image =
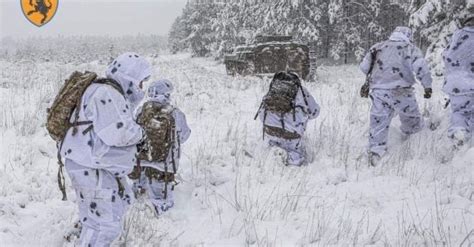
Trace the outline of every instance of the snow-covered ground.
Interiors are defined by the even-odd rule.
[[[211,60],[190,58],[188,54],[150,58],[155,68],[154,78],[170,78],[175,84],[174,101],[186,114],[193,132],[190,141],[183,146],[184,156],[181,163],[180,183],[176,188],[176,207],[161,218],[155,218],[147,202],[141,197],[129,211],[125,224],[125,233],[117,244],[124,243],[128,246],[216,246],[229,245],[246,246],[321,246],[334,245],[413,246],[424,245],[471,246],[474,242],[474,147],[457,153],[453,160],[443,164],[440,155],[447,144],[446,134],[449,112],[443,109],[443,96],[440,92],[441,77],[436,79],[434,99],[426,103],[419,90],[419,105],[426,113],[428,121],[442,120],[435,132],[427,129],[405,141],[401,137],[398,120],[394,119],[391,130],[389,153],[377,168],[368,168],[365,150],[367,141],[369,101],[358,96],[358,90],[364,79],[355,66],[323,66],[318,69],[319,83],[306,84],[322,107],[321,116],[309,124],[306,135],[307,151],[311,160],[308,166],[299,168],[282,166],[282,151],[268,148],[261,139],[262,127],[253,117],[270,80],[253,77],[231,77],[226,75],[223,65]],[[72,228],[77,216],[74,192],[68,187],[69,201],[62,201],[56,180],[57,169],[55,144],[48,136],[44,127],[46,109],[62,81],[74,70],[90,70],[102,73],[106,65],[92,63],[80,65],[26,62],[0,62],[0,129],[1,133],[0,168],[0,246],[64,246],[63,235]]]

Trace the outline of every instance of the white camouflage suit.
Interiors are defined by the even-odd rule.
[[[452,113],[451,116],[450,126],[448,130],[448,137],[460,140],[457,141],[467,141],[471,138],[474,127],[474,26],[467,26],[455,32],[449,45],[446,49],[443,55],[445,66],[445,82],[443,86],[443,91],[449,95]]]
[[[299,90],[295,99],[295,118],[293,118],[293,113],[286,113],[283,118],[285,129],[291,132],[295,132],[301,136],[303,136],[306,129],[307,123],[310,119],[314,119],[318,117],[320,112],[320,108],[314,98],[306,88],[302,87],[306,98],[307,106],[303,97],[303,93]],[[299,166],[303,165],[306,159],[305,147],[302,138],[290,140],[269,135],[265,133],[263,138],[268,141],[268,145],[279,147],[287,152],[287,165]],[[265,115],[265,109],[262,108],[257,114],[264,125],[276,127],[282,127],[280,115],[267,111],[266,116]]]
[[[179,167],[179,161],[181,154],[181,149],[180,145],[187,141],[190,136],[191,132],[186,120],[184,113],[177,108],[173,107],[173,118],[175,119],[176,131],[175,136],[179,139],[176,140],[172,151],[171,149],[165,162],[157,162],[139,161],[142,168],[149,167],[164,172],[166,171],[172,173],[177,171]],[[143,187],[146,191],[150,200],[155,208],[157,215],[159,215],[174,206],[174,200],[172,186],[171,184],[166,185],[165,181],[159,181],[156,179],[151,179],[146,176],[143,170],[138,184]],[[147,98],[144,103],[148,101],[156,102],[164,106],[171,106],[171,94],[174,88],[172,84],[169,80],[163,79],[151,83],[147,91]],[[141,112],[142,108],[140,105],[134,114],[136,119]],[[176,171],[173,171],[173,159],[176,170]]]
[[[413,134],[419,131],[423,128],[423,120],[412,87],[415,83],[416,79],[420,80],[424,88],[431,88],[432,80],[428,66],[421,51],[410,42],[412,34],[411,30],[407,27],[397,27],[388,40],[374,45],[370,51],[376,50],[376,60],[373,67],[370,97],[372,102],[370,116],[369,151],[380,156],[386,153],[389,127],[394,114],[398,113],[401,121],[401,131],[407,135]],[[372,58],[370,52],[364,58],[360,66],[363,73],[368,74]]]
[[[93,128],[89,133],[82,133],[89,125],[79,126],[77,135],[72,136],[72,130],[68,131],[62,146],[61,153],[65,160],[66,169],[76,193],[76,199],[79,206],[79,219],[83,225],[80,237],[80,246],[108,246],[120,235],[122,228],[122,219],[128,205],[132,203],[133,195],[127,176],[131,171],[135,163],[136,145],[142,140],[143,130],[133,119],[133,106],[144,96],[137,85],[151,75],[151,67],[145,59],[134,53],[125,53],[115,59],[106,72],[106,76],[115,80],[124,91],[125,97],[116,89],[111,86],[103,84],[93,84],[87,88],[82,98],[78,121],[92,121]],[[124,192],[119,188],[119,180]]]

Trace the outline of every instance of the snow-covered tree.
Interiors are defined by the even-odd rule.
[[[432,65],[435,72],[441,76],[443,68],[441,60],[441,56],[442,52],[447,45],[450,36],[457,27],[456,21],[460,15],[467,11],[468,7],[474,6],[474,0],[427,0],[423,1],[413,1],[408,8],[410,12],[410,24],[417,32],[416,44],[426,50],[428,60]]]
[[[437,40],[446,36],[454,28],[448,25],[453,19],[452,15],[461,9],[465,1],[443,0],[413,0],[409,1],[393,0],[235,0],[231,1],[223,0],[190,0],[184,9],[182,15],[177,19],[170,32],[169,43],[173,51],[180,51],[189,50],[195,55],[220,57],[237,45],[245,43],[251,43],[257,35],[266,34],[292,35],[295,39],[315,46],[318,58],[339,60],[345,63],[358,61],[371,45],[388,37],[395,27],[401,25],[411,25],[418,33],[416,43],[423,48],[433,47],[437,45]]]

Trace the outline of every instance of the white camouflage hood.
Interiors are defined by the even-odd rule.
[[[412,31],[409,27],[399,26],[400,27],[396,27],[396,28],[392,33],[389,39],[393,41],[400,41],[411,42],[412,36],[413,35]]]
[[[151,65],[142,57],[135,53],[127,52],[117,57],[108,67],[106,71],[106,76],[117,81],[121,86],[125,93],[125,97],[135,104],[143,99],[144,93],[139,87],[140,82],[151,76]]]
[[[170,104],[170,100],[171,94],[174,89],[173,85],[172,85],[171,81],[170,81],[166,79],[160,79],[162,80],[155,81],[151,83],[147,91],[147,95],[150,100],[158,103],[164,105]]]

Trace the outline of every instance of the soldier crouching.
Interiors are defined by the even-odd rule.
[[[285,150],[287,153],[286,165],[301,166],[306,162],[305,147],[302,139],[308,120],[316,118],[319,114],[319,106],[307,89],[302,86],[299,77],[294,73],[280,72],[275,74],[268,92],[265,96],[255,118],[259,117],[263,123],[264,139],[268,139],[269,146],[276,146]]]

